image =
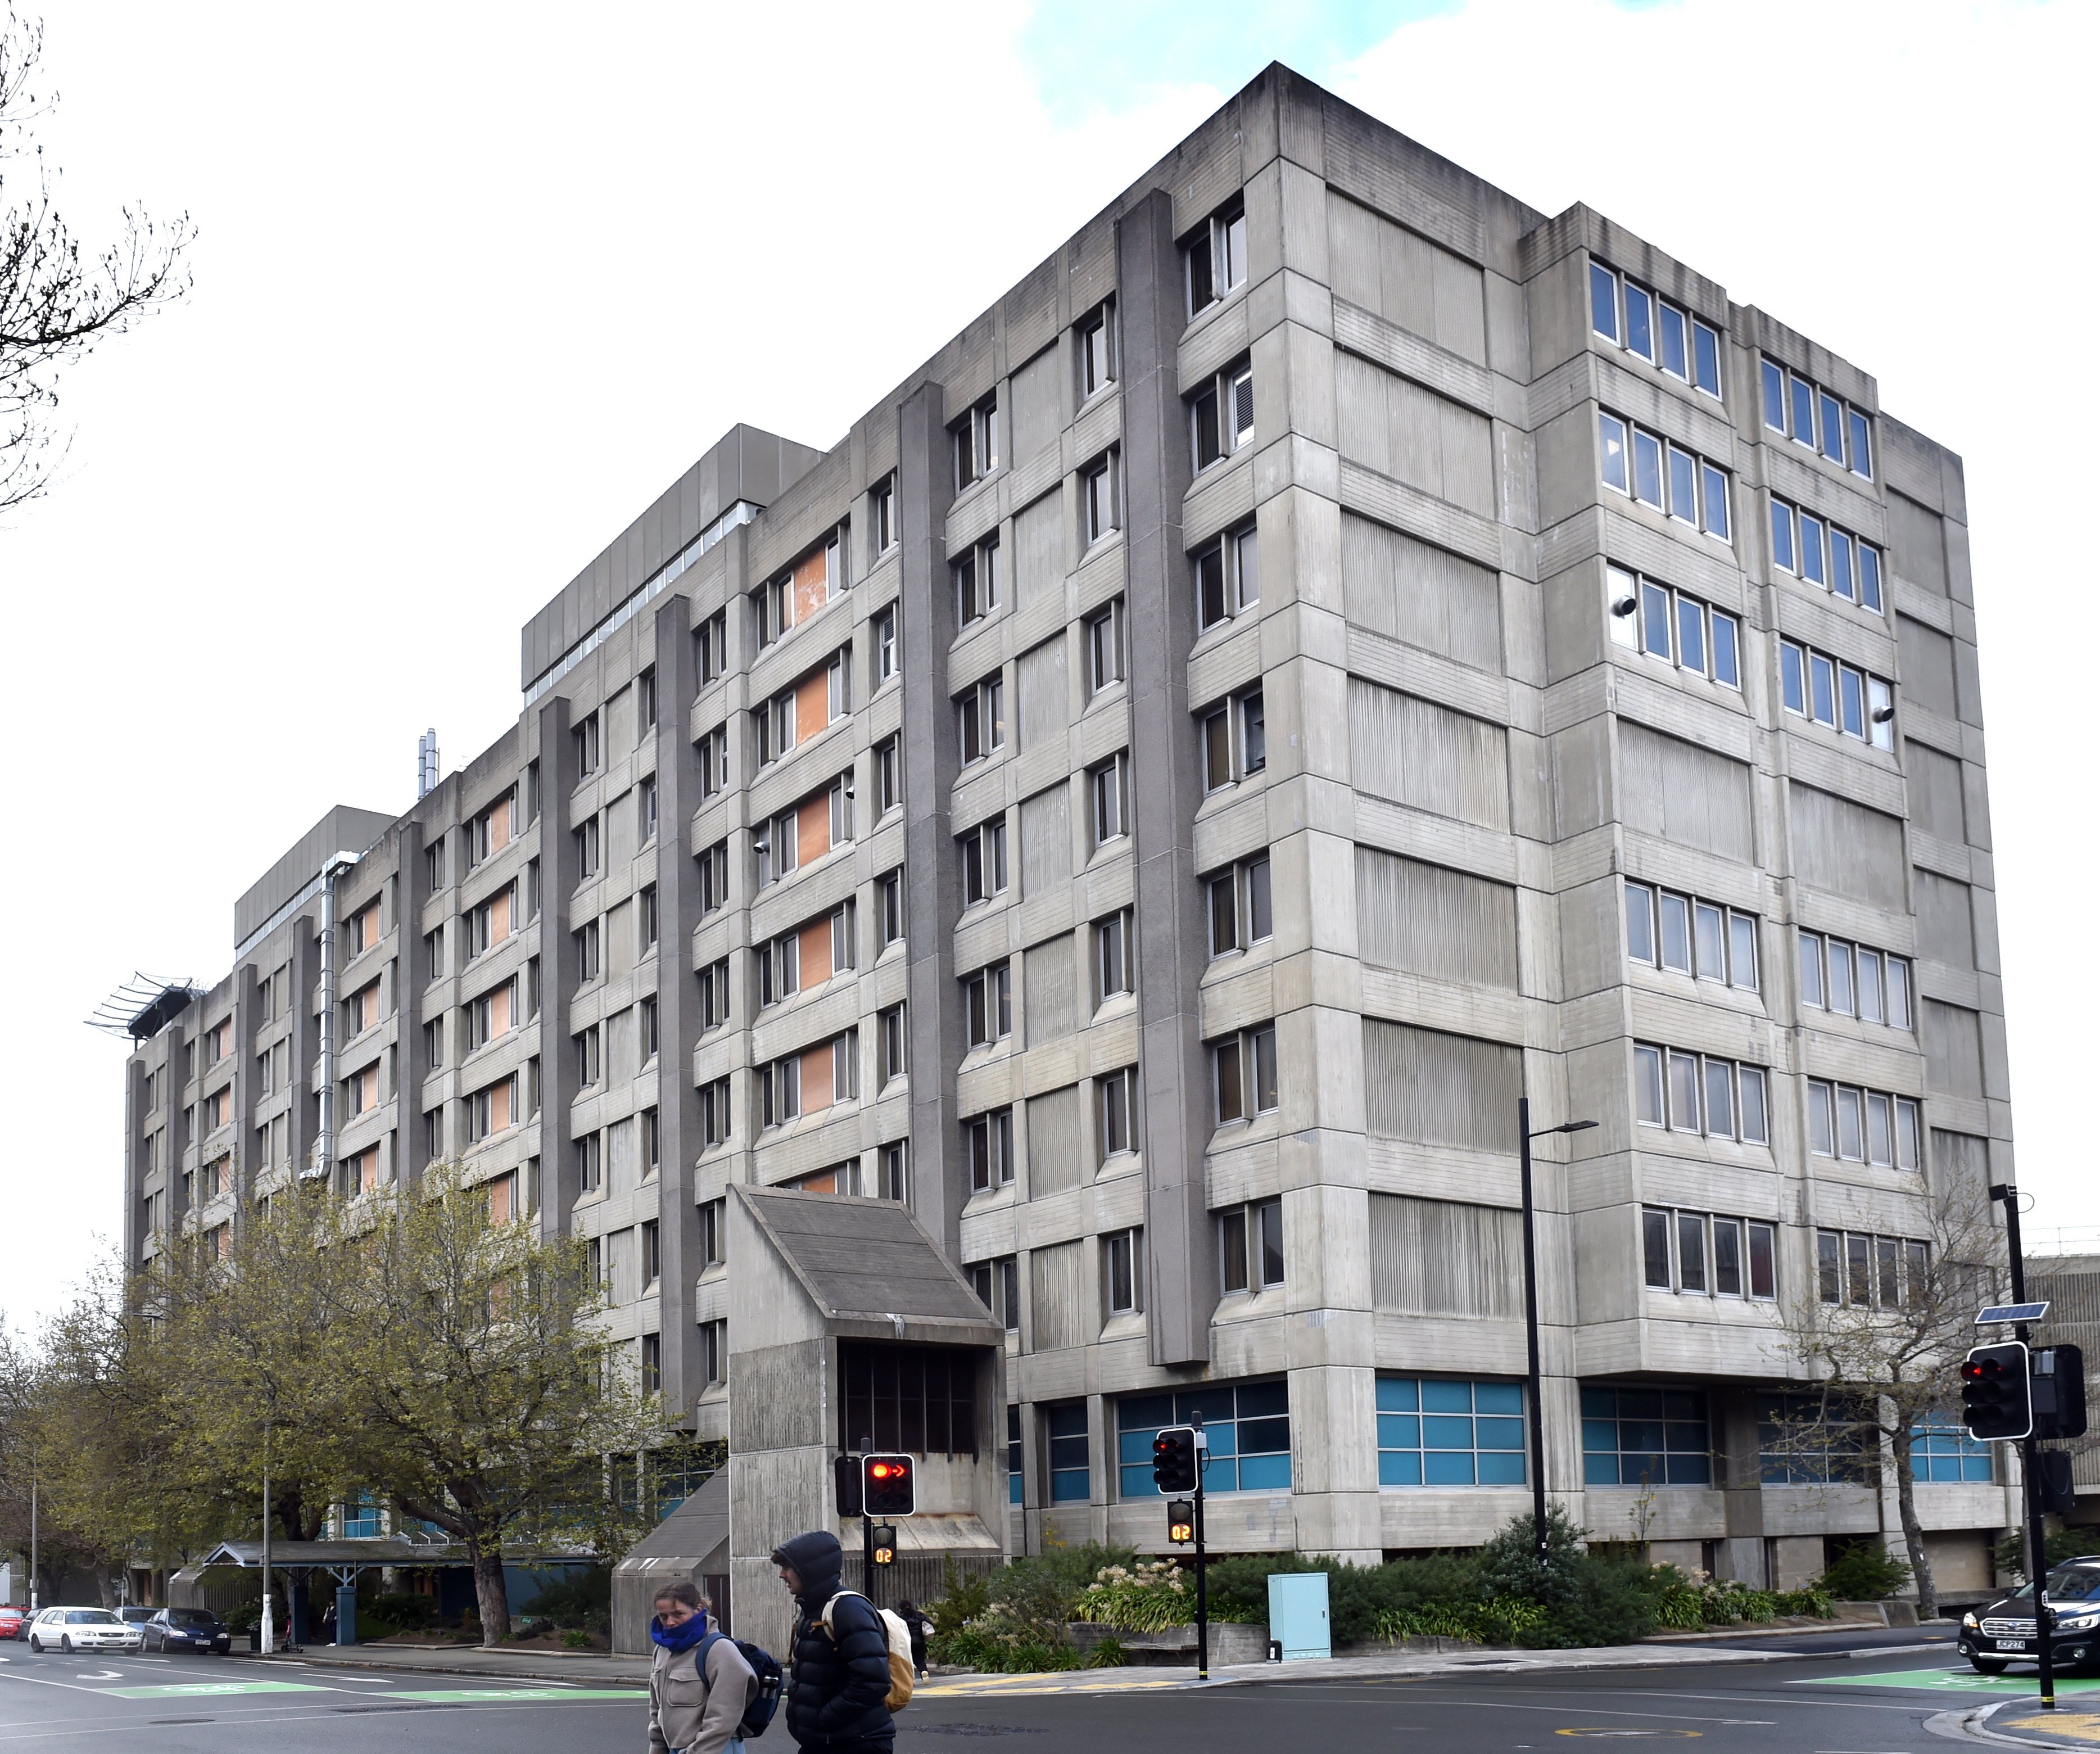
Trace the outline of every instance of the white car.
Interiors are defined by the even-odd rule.
[[[27,1636],[31,1651],[38,1653],[54,1649],[68,1653],[76,1650],[133,1650],[140,1648],[143,1638],[139,1626],[127,1622],[113,1611],[99,1608],[55,1607],[41,1611],[30,1624]]]

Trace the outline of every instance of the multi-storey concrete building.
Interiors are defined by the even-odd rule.
[[[1821,1569],[1827,1539],[1894,1525],[1868,1488],[1811,1482],[1759,1443],[1800,1369],[1788,1326],[1802,1301],[1895,1299],[1929,1236],[1929,1191],[2010,1175],[2010,1124],[1961,465],[1881,409],[1872,377],[1594,211],[1542,215],[1278,67],[1268,70],[823,452],[737,428],[526,625],[518,727],[398,818],[336,811],[239,904],[235,972],[141,1042],[130,1068],[130,1236],[139,1256],[313,1164],[355,1194],[457,1156],[506,1211],[596,1239],[639,1370],[734,1453],[732,1558],[742,1589],[782,1532],[826,1513],[828,1456],[865,1438],[980,1462],[951,1469],[927,1549],[1012,1551],[1094,1534],[1161,1547],[1150,1434],[1199,1410],[1212,1433],[1213,1540],[1370,1557],[1480,1540],[1527,1504],[1517,1107],[1595,1129],[1542,1143],[1539,1177],[1546,1483],[1594,1532],[1745,1579],[1793,1584]],[[1938,1434],[1921,1500],[1946,1588],[1987,1584],[1986,1537],[2011,1520],[1989,1456]]]

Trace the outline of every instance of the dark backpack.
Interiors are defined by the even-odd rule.
[[[756,1685],[738,1728],[738,1737],[748,1740],[761,1736],[776,1713],[783,1685],[783,1673],[779,1662],[762,1647],[745,1640],[731,1640],[756,1677]],[[707,1652],[716,1641],[730,1637],[726,1633],[713,1630],[695,1647],[695,1663],[704,1677]]]

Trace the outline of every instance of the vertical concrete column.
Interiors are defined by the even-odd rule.
[[[549,694],[535,714],[540,775],[539,852],[541,875],[541,908],[537,926],[541,974],[540,1031],[541,1077],[540,1227],[542,1236],[565,1235],[578,1191],[575,1159],[567,1129],[576,1076],[567,1027],[575,981],[574,960],[569,956],[569,902],[578,877],[568,820],[569,801],[578,778],[570,722],[570,701],[560,694]]]
[[[1155,190],[1117,223],[1117,270],[1123,345],[1123,415],[1138,986],[1146,1193],[1147,1314],[1151,1363],[1164,1365],[1205,1363],[1210,1356],[1209,1319],[1218,1294],[1205,1195],[1203,1155],[1209,1133],[1209,1096],[1197,990],[1205,961],[1202,912],[1193,856],[1193,817],[1201,797],[1198,740],[1187,702],[1187,656],[1194,638],[1194,611],[1182,537],[1182,506],[1192,471],[1176,362],[1185,313],[1171,197]]]
[[[232,1151],[236,1205],[235,1222],[244,1225],[253,1194],[256,1168],[252,1147],[255,1098],[253,1045],[256,1005],[256,973],[252,964],[241,963],[232,971],[233,1004],[232,1016],[235,1063],[232,1088],[236,1135]]]
[[[1758,1588],[1774,1588],[1767,1576],[1756,1391],[1738,1384],[1714,1390],[1714,1411],[1720,1438],[1721,1486],[1724,1496],[1724,1540],[1722,1545],[1717,1575]]]
[[[952,931],[961,909],[960,861],[951,831],[950,797],[960,760],[948,698],[948,652],[955,632],[945,545],[946,513],[954,496],[941,384],[923,384],[898,409],[899,609],[902,695],[901,740],[903,760],[911,1203],[921,1222],[951,1257],[960,1257],[960,1213],[968,1195],[967,1168],[957,1138],[955,1075],[963,1052],[963,1019],[955,988]],[[1018,848],[1009,837],[1009,858],[1018,858]]]
[[[690,824],[699,797],[698,767],[689,732],[697,681],[690,599],[677,594],[659,606],[652,625],[657,709],[658,1095],[660,1156],[659,1232],[662,1248],[662,1382],[667,1403],[689,1409],[704,1385],[697,1378],[697,1334],[690,1319],[691,1288],[700,1270],[698,1212],[695,1197],[693,1164],[699,1149],[698,1094],[692,1073],[691,1049],[699,1036],[698,987],[692,971],[693,937],[699,920],[698,886],[690,879]]]
[[[397,944],[395,994],[397,1030],[396,1123],[394,1174],[396,1185],[407,1189],[417,1186],[430,1160],[422,1119],[423,1086],[431,1070],[424,1030],[422,1002],[433,974],[422,928],[425,909],[430,894],[424,824],[413,820],[403,823],[399,844]],[[521,811],[525,799],[521,780],[518,802]]]
[[[315,1004],[320,979],[320,950],[317,921],[308,915],[296,923],[292,957],[293,1064],[289,1159],[295,1177],[306,1174],[316,1138],[318,1117],[314,1083],[320,1054],[320,1033]]]

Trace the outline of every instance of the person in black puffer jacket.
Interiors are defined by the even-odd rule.
[[[788,1729],[800,1747],[827,1754],[892,1754],[895,1723],[885,1703],[891,1684],[886,1628],[872,1607],[859,1595],[848,1596],[833,1606],[828,1633],[821,1621],[826,1606],[841,1589],[842,1553],[838,1539],[827,1531],[812,1531],[790,1539],[770,1555],[798,1606],[783,1700]]]

